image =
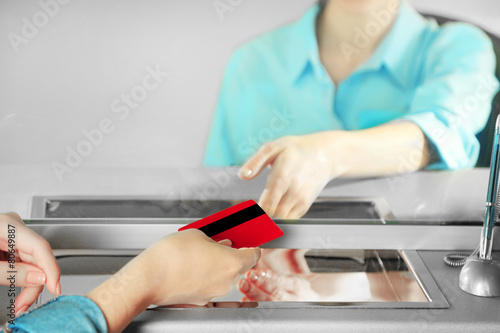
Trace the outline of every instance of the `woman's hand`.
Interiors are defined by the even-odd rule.
[[[239,174],[241,178],[249,180],[254,178],[267,166],[272,167],[266,185],[258,204],[272,217],[290,219],[296,219],[304,215],[327,183],[347,170],[347,165],[337,150],[338,142],[343,135],[350,135],[340,131],[330,131],[301,136],[289,136],[264,144],[253,157],[248,160],[241,168]]]
[[[272,270],[251,270],[246,273],[244,278],[238,282],[238,289],[245,295],[242,301],[258,302],[261,301],[317,301],[322,300],[321,295],[314,290],[308,276],[290,275],[286,275],[278,273]]]
[[[191,229],[167,236],[148,248],[100,286],[90,292],[87,296],[95,302],[102,310],[106,318],[110,332],[118,332],[124,329],[133,318],[152,304],[159,305],[187,304],[200,305],[205,305],[214,297],[226,295],[242,273],[253,267],[260,257],[260,249],[256,248],[235,249],[228,247],[231,243],[227,240],[217,243],[198,230]]]
[[[288,136],[265,144],[241,168],[239,174],[242,179],[252,180],[267,166],[272,167],[265,188],[258,203],[271,217],[293,219],[299,218],[305,214],[327,183],[337,177],[362,177],[385,176],[417,171],[428,165],[435,157],[426,140],[424,133],[415,123],[407,120],[400,120],[360,131],[329,131],[300,136]]]
[[[366,301],[373,298],[368,275],[363,272],[312,273],[305,258],[307,249],[263,249],[261,259],[253,269],[246,272],[244,277],[238,282],[238,288],[244,296],[242,300],[255,302],[264,301],[323,301],[334,302]],[[377,283],[376,276],[372,283]]]
[[[230,247],[231,242],[227,240],[217,243],[198,230],[193,229],[168,236],[145,251],[139,260],[143,260],[142,266],[146,266],[150,270],[150,274],[159,278],[155,280],[151,289],[152,293],[151,304],[161,305],[182,304],[205,305],[213,298],[227,294],[243,272],[255,266],[260,257],[260,248],[250,248],[234,249]]]
[[[61,294],[60,278],[60,271],[55,258],[51,250],[49,243],[39,235],[24,225],[22,219],[15,213],[9,213],[5,214],[0,214],[0,284],[5,285],[10,285],[12,281],[16,287],[25,287],[16,299],[15,304],[16,314],[21,311],[24,311],[36,300],[46,284],[48,289],[53,295],[57,295]],[[8,273],[12,271],[16,273]]]
[[[244,277],[238,282],[238,288],[245,296],[242,301],[292,301],[304,299],[311,300],[318,300],[316,293],[312,288],[310,282],[307,277],[312,274],[305,258],[305,253],[310,250],[304,249],[263,249],[261,258],[258,263],[253,269],[246,272]]]

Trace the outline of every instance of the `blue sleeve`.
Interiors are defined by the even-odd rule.
[[[418,87],[409,112],[404,118],[415,122],[422,130],[438,155],[437,162],[427,167],[431,169],[457,169],[474,167],[479,153],[479,144],[475,135],[483,129],[489,117],[492,99],[498,88],[498,82],[494,75],[496,60],[491,41],[481,30],[470,25],[459,23],[453,23],[442,27],[430,46],[423,75],[423,83]]]
[[[98,306],[88,298],[81,296],[60,296],[60,297],[41,306],[41,307],[19,317],[12,322],[9,326],[14,332],[27,332],[31,333],[40,332],[75,332],[96,333],[107,332],[107,324],[104,315]]]

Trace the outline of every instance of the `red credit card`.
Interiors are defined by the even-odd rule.
[[[202,231],[209,237],[216,241],[227,239],[232,240],[232,247],[236,248],[249,247],[257,247],[283,235],[283,232],[267,214],[262,209],[254,200],[249,200],[233,206],[214,214],[180,228],[178,231],[189,229],[198,229]]]

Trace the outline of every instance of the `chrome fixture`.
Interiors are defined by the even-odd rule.
[[[493,229],[496,220],[500,213],[498,196],[500,195],[498,185],[500,158],[499,141],[500,133],[500,116],[498,116],[496,121],[492,156],[491,161],[489,183],[484,220],[479,247],[467,260],[461,271],[459,278],[459,285],[461,289],[473,295],[485,297],[495,297],[500,296],[500,262],[492,257]]]

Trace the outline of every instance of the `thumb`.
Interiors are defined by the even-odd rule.
[[[46,276],[44,272],[36,266],[30,264],[24,263],[16,262],[14,267],[7,262],[3,261],[0,264],[0,285],[10,285],[14,284],[15,287],[38,286],[43,286],[46,280]]]
[[[232,247],[232,241],[228,239],[225,239],[218,242],[218,243],[225,246],[230,247]]]
[[[259,248],[240,248],[238,250],[240,258],[242,261],[242,272],[246,271],[250,269],[256,265],[261,256],[261,249]]]
[[[16,314],[22,311],[23,312],[25,311],[36,301],[43,290],[43,286],[35,286],[33,287],[27,287],[23,288],[21,292],[15,300],[15,306]]]

